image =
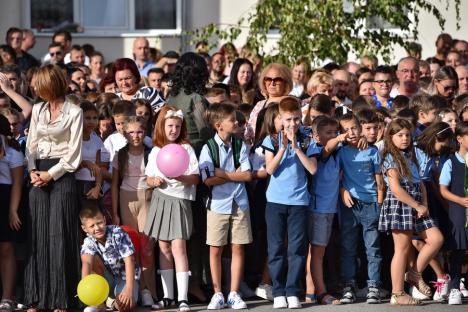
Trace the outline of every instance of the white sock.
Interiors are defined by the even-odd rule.
[[[188,300],[187,293],[188,293],[189,277],[189,272],[177,272],[176,275],[177,284],[178,296],[178,300],[179,302],[183,300]]]
[[[174,269],[170,269],[166,270],[160,270],[160,272],[162,283],[164,295],[164,298],[173,299],[174,299],[174,288],[173,284],[174,280]]]

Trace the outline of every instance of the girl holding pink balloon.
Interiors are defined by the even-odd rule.
[[[154,146],[148,158],[148,163],[146,168],[147,184],[154,189],[146,223],[144,229],[144,233],[158,240],[160,249],[160,271],[165,298],[152,308],[164,308],[174,304],[174,261],[175,263],[179,311],[190,311],[187,298],[189,275],[189,269],[186,248],[186,241],[190,238],[192,231],[192,220],[191,201],[195,201],[196,186],[199,182],[199,176],[198,161],[194,151],[187,139],[187,131],[182,111],[170,106],[164,106],[161,110],[157,119],[153,139]]]

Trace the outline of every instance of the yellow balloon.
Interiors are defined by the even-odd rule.
[[[85,304],[89,306],[96,306],[104,302],[107,298],[109,294],[109,285],[104,277],[96,274],[90,274],[82,279],[79,283],[77,289],[78,296],[81,301]]]

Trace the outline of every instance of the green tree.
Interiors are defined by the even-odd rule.
[[[410,34],[413,40],[417,40],[418,36],[417,28],[419,21],[420,12],[425,11],[433,14],[442,30],[446,21],[433,0],[429,1],[423,0],[259,0],[254,9],[249,13],[247,18],[242,17],[237,24],[224,27],[214,24],[210,24],[202,28],[189,32],[193,41],[206,40],[212,44],[216,44],[220,41],[233,41],[244,31],[248,31],[246,46],[269,60],[274,60],[289,64],[300,57],[305,57],[311,60],[322,60],[329,58],[337,62],[341,63],[346,61],[350,52],[359,55],[367,54],[380,55],[388,62],[395,45],[400,45],[404,47],[408,44],[408,35],[403,34]],[[267,40],[267,35],[273,28],[281,34],[276,47],[277,55],[264,55],[263,48]],[[460,0],[444,0],[446,10],[451,6],[455,6],[457,25],[459,29],[460,14]],[[393,25],[393,28],[402,30],[397,33],[384,28],[373,28],[370,22],[377,20]]]

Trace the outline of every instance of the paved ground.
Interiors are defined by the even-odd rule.
[[[296,311],[302,311],[325,312],[329,311],[338,312],[367,312],[402,311],[417,312],[421,311],[428,312],[456,312],[460,311],[468,312],[468,299],[465,298],[463,305],[456,306],[452,305],[431,302],[427,302],[425,305],[416,307],[400,307],[396,308],[389,305],[388,300],[385,301],[385,303],[377,305],[369,305],[364,302],[357,303],[349,305],[333,306],[326,306],[307,304],[309,305],[303,305],[304,308]],[[251,301],[247,301],[248,306],[250,311],[255,311],[259,312],[266,311],[273,311],[272,305],[273,304],[265,300],[255,300]],[[192,311],[205,311],[207,305],[192,305]],[[140,307],[136,312],[143,312],[148,311]],[[168,309],[167,311],[177,311],[177,309]],[[231,310],[225,309],[221,311],[229,311]]]

